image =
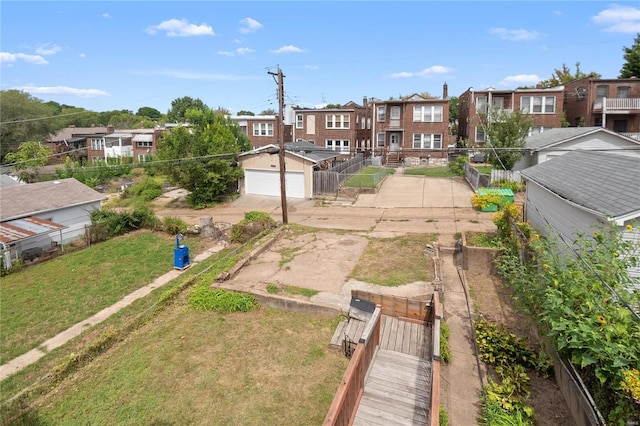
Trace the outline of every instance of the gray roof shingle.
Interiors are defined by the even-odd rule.
[[[555,145],[562,142],[567,141],[583,136],[600,132],[608,133],[627,139],[627,138],[609,130],[601,127],[571,127],[567,128],[553,128],[540,133],[535,133],[528,137],[525,142],[525,149],[536,151]],[[628,140],[635,142],[631,139]]]
[[[631,214],[637,212],[640,216],[640,162],[637,157],[633,157],[608,153],[581,151],[570,152],[553,159],[521,171],[522,176],[538,184],[563,198],[580,206],[614,218]]]
[[[106,200],[106,196],[85,185],[73,178],[21,185],[0,188],[0,221],[6,221],[62,208],[91,203],[92,202]]]

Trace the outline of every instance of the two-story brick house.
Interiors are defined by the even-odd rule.
[[[97,164],[103,162],[111,164],[124,163],[130,162],[137,163],[150,161],[152,157],[157,151],[158,140],[162,137],[163,128],[157,127],[152,129],[113,130],[107,134],[102,136],[92,136],[87,139],[87,144],[88,162],[91,164]]]
[[[339,152],[343,158],[358,152],[369,152],[372,146],[371,135],[371,111],[367,98],[363,98],[363,106],[351,101],[338,108],[307,108],[293,107],[293,140],[298,141],[308,141],[324,148]]]
[[[378,100],[373,102],[372,136],[374,145],[373,149],[376,156],[383,156],[388,164],[394,165],[403,160],[419,162],[427,162],[432,158],[446,158],[449,141],[449,102],[445,83],[442,99],[431,99],[415,94],[402,99],[382,101]]]
[[[640,132],[640,79],[635,78],[615,79],[597,79],[590,77],[586,77],[565,84],[564,109],[570,126],[603,127],[613,131],[637,137]]]
[[[459,97],[458,111],[459,117],[457,140],[468,140],[470,146],[482,146],[486,141],[485,129],[483,125],[486,121],[487,113],[495,107],[508,113],[518,109],[527,114],[531,114],[533,118],[533,125],[532,132],[539,132],[549,129],[562,127],[563,118],[564,86],[544,89],[540,88],[530,89],[500,90],[489,88],[477,92],[471,87]]]
[[[229,116],[231,120],[237,123],[243,133],[249,138],[252,148],[257,148],[273,144],[278,145],[280,140],[279,135],[280,128],[279,126],[278,115],[260,115],[256,116],[246,115],[240,116]],[[283,133],[284,137],[283,142],[292,142],[292,132],[291,125],[287,124],[285,119],[283,126]]]

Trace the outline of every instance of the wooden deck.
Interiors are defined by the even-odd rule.
[[[366,376],[363,395],[353,425],[383,425],[387,426],[402,425],[429,425],[429,415],[431,384],[431,366],[430,357],[432,352],[430,328],[421,323],[401,320],[393,316],[381,315],[380,345]],[[358,342],[362,334],[366,322],[352,318],[348,321],[344,321],[338,325],[331,341],[331,347],[341,348],[346,334],[353,341]]]
[[[429,424],[429,414],[431,381],[430,374],[431,369],[429,361],[420,357],[380,348],[377,352],[366,378],[363,396],[358,407],[354,423],[355,426],[366,426],[425,425]]]

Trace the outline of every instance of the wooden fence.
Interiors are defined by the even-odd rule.
[[[439,294],[436,290],[433,294],[431,302],[432,309],[430,311],[428,322],[432,325],[431,329],[432,335],[432,349],[431,370],[430,413],[430,426],[439,426],[440,391],[440,322],[442,318],[442,314],[439,299]]]
[[[373,314],[366,327],[360,339],[344,374],[342,380],[324,421],[323,425],[328,426],[330,425],[347,426],[353,423],[364,389],[364,385],[367,372],[380,343],[381,309],[377,306]]]
[[[509,170],[491,170],[491,174],[490,181],[492,183],[499,180],[504,180],[518,182],[522,181],[521,175],[519,171]]]
[[[382,314],[396,317],[405,318],[423,321],[428,321],[431,314],[432,307],[429,302],[421,300],[395,296],[370,293],[360,290],[351,290],[352,298],[356,298],[368,301],[381,307]]]

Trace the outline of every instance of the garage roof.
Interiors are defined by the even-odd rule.
[[[317,163],[321,161],[338,157],[341,153],[327,149],[310,142],[304,141],[284,143],[285,151],[286,151],[292,154]],[[251,151],[245,152],[239,155],[239,157],[264,153],[275,154],[279,152],[279,147],[274,144],[263,146]]]
[[[39,235],[50,233],[50,232],[67,228],[67,226],[59,224],[46,220],[35,217],[29,217],[0,223],[0,242],[7,244],[16,242],[21,240]]]

